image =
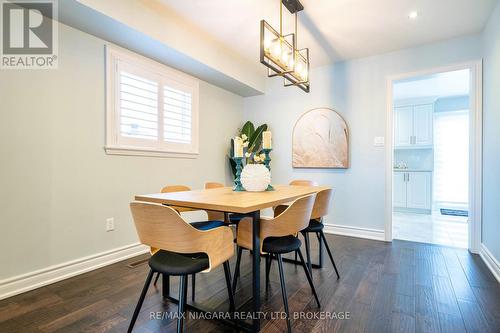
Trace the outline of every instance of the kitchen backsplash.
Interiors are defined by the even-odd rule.
[[[394,165],[402,164],[406,164],[408,169],[414,169],[433,170],[433,149],[398,149],[394,151]]]

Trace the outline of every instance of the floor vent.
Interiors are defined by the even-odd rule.
[[[131,263],[127,265],[127,267],[133,269],[138,267],[148,262],[150,260],[148,259],[145,259],[137,261]]]

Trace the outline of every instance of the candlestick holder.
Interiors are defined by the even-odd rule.
[[[264,163],[267,169],[271,172],[270,163],[271,159],[270,156],[270,152],[273,150],[269,148],[265,148],[261,150],[263,150],[265,155]],[[265,191],[273,191],[274,189],[274,188],[270,183]]]
[[[242,168],[242,163],[243,157],[233,157],[234,162],[235,160],[236,166],[236,176],[234,182],[235,182],[235,186],[233,187],[233,191],[245,191],[245,190],[241,183],[240,179]]]

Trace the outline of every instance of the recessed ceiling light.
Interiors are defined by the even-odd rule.
[[[412,20],[415,20],[418,16],[419,15],[417,11],[413,11],[409,13],[408,18]]]

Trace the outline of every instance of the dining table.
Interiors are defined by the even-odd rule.
[[[278,185],[273,185],[274,190],[258,192],[242,191],[235,191],[230,187],[225,187],[209,189],[203,189],[177,192],[136,195],[134,200],[139,201],[193,209],[216,211],[226,213],[234,213],[249,216],[252,220],[252,239],[253,249],[260,249],[260,218],[261,210],[283,204],[289,203],[296,199],[326,189],[330,187],[316,186]],[[252,251],[252,307],[253,313],[251,325],[241,327],[241,324],[247,323],[240,323],[240,327],[253,332],[258,332],[260,329],[261,319],[259,315],[261,310],[260,293],[260,251]],[[165,288],[162,296],[167,297],[170,295],[165,295]]]

